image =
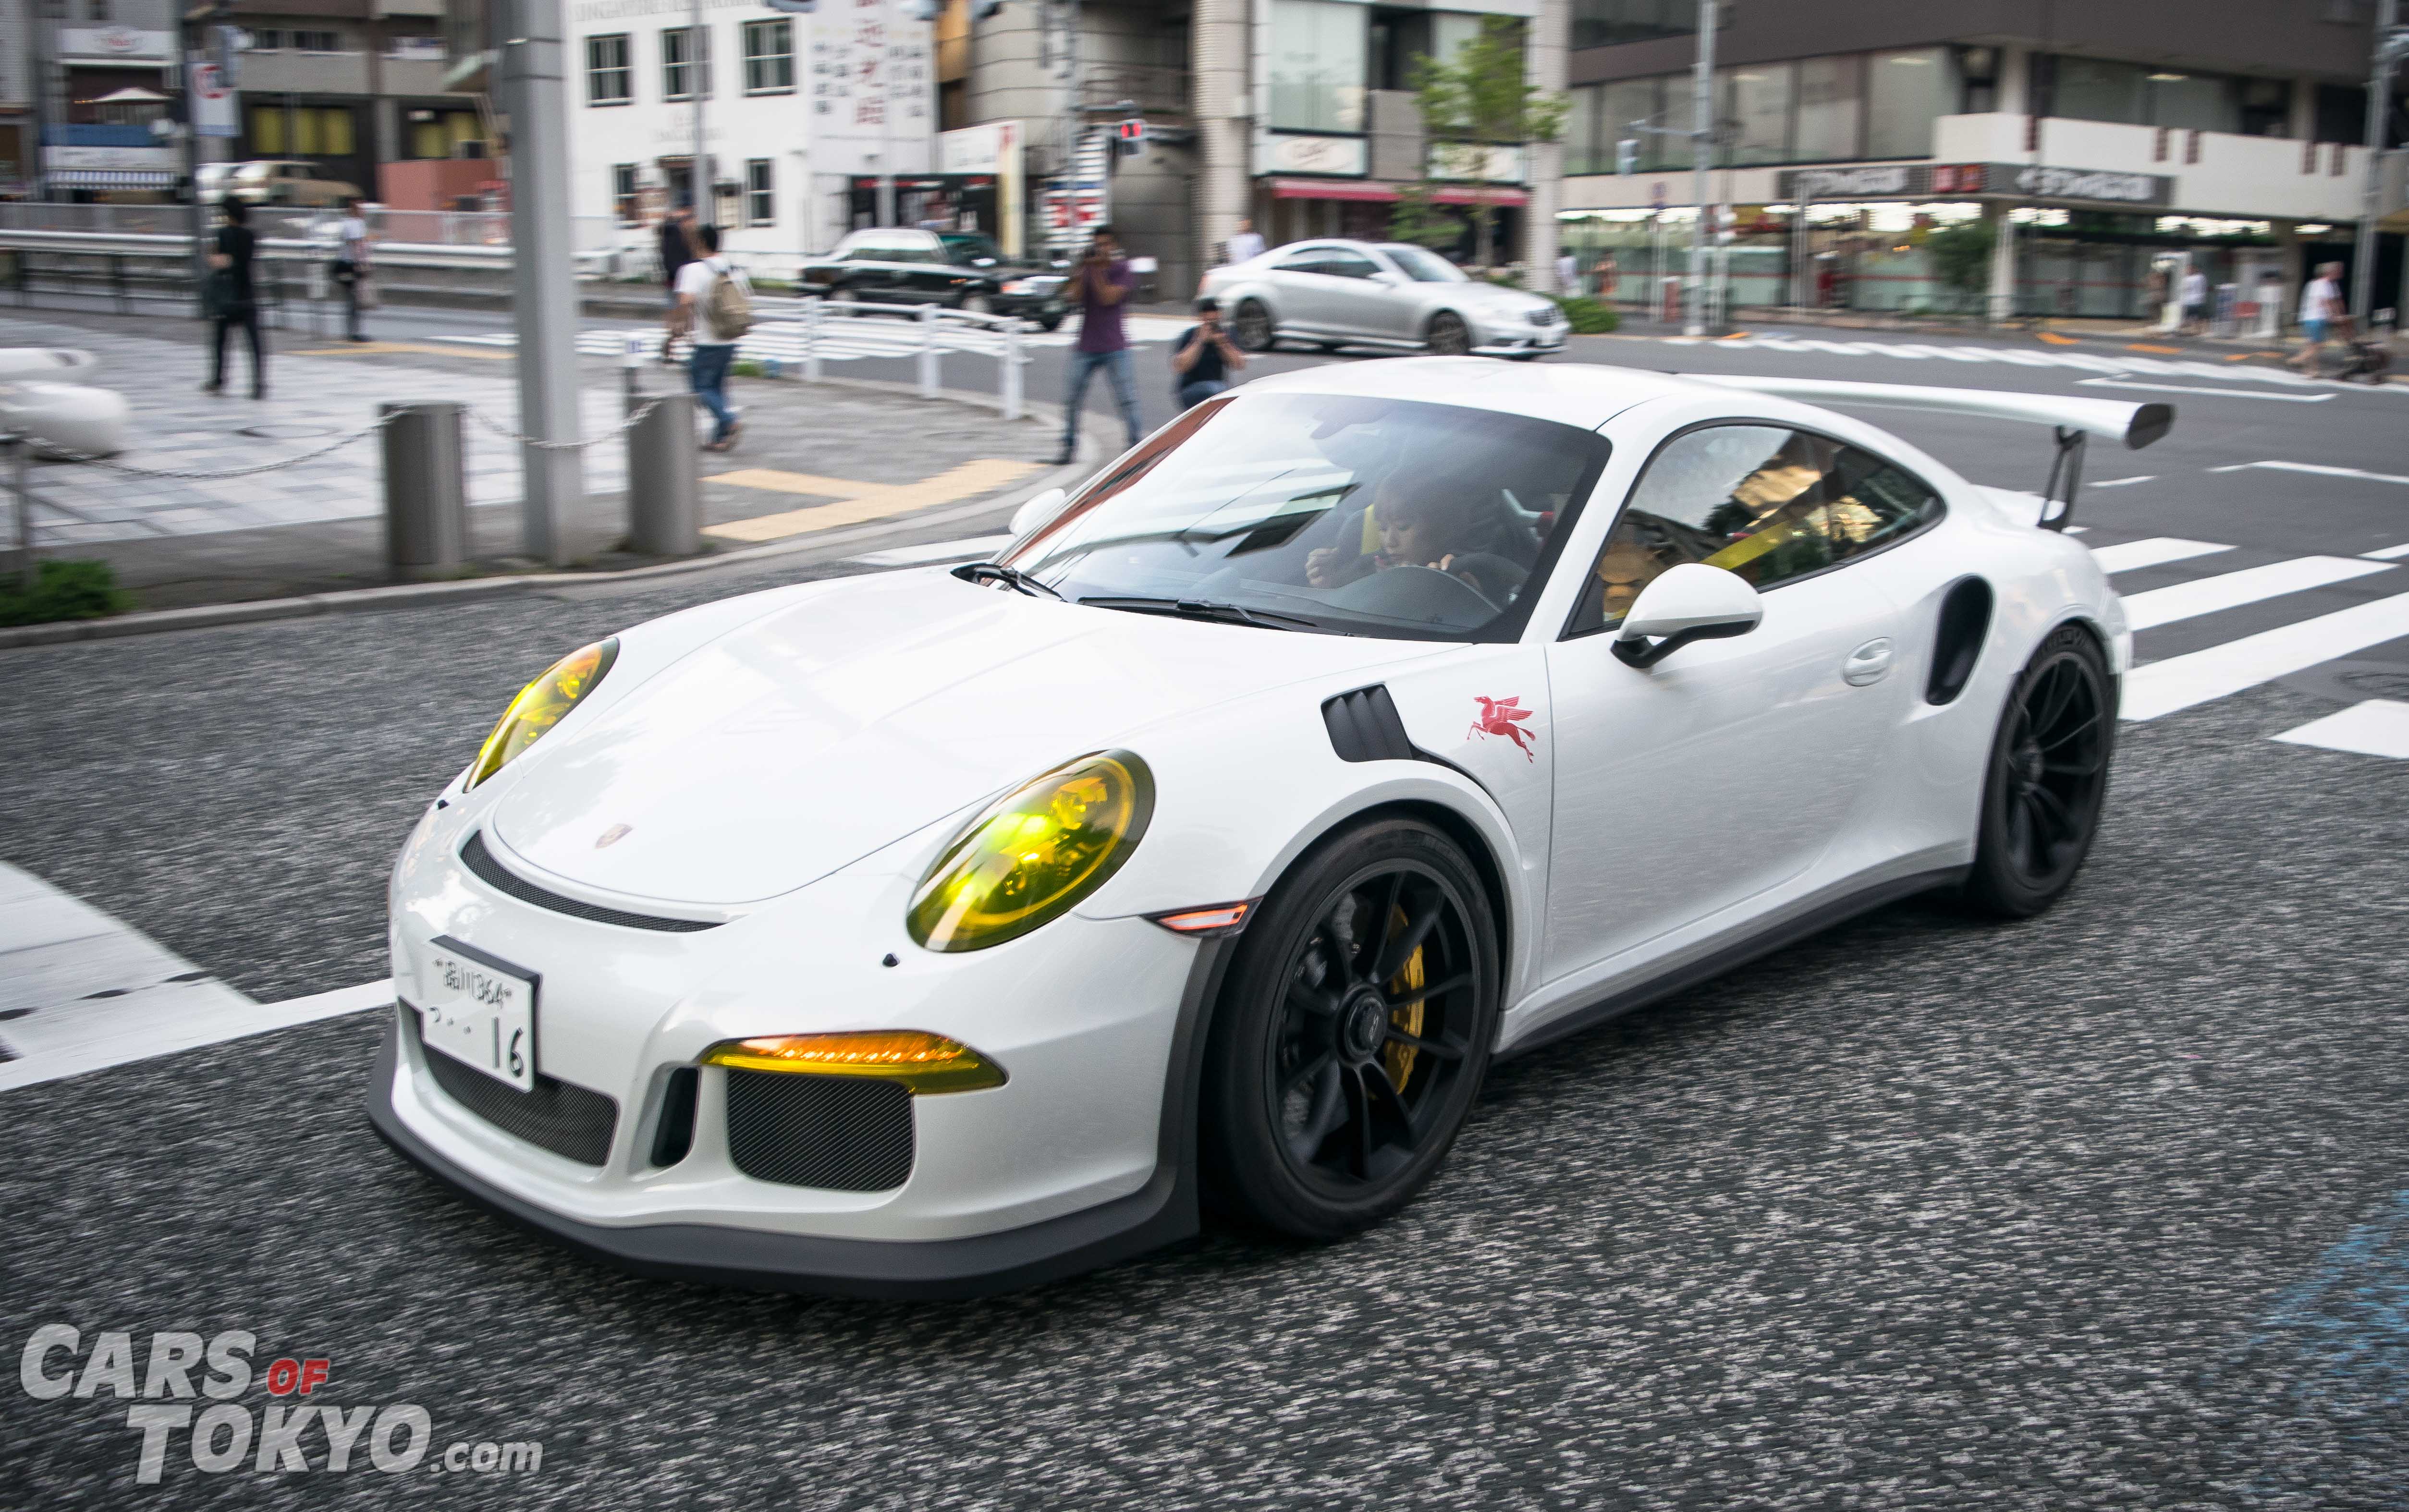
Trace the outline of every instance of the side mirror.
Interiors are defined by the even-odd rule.
[[[1032,496],[1015,510],[1006,527],[1016,540],[1026,537],[1049,520],[1069,496],[1063,488],[1055,487]]]
[[[1611,648],[1616,657],[1631,667],[1646,670],[1692,641],[1737,637],[1756,628],[1763,616],[1761,598],[1753,585],[1731,571],[1699,563],[1685,563],[1672,568],[1646,584],[1625,616]]]

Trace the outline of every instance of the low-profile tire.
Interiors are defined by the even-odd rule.
[[[1470,353],[1472,342],[1469,329],[1462,318],[1451,311],[1442,310],[1432,318],[1425,334],[1426,350],[1435,355],[1463,355]]]
[[[964,312],[979,314],[993,314],[994,305],[991,297],[984,294],[971,293],[961,296],[956,308]]]
[[[1479,876],[1455,842],[1423,821],[1401,817],[1372,821],[1320,845],[1282,878],[1247,928],[1218,1002],[1206,1053],[1201,1135],[1207,1196],[1219,1213],[1291,1239],[1330,1241],[1375,1224],[1407,1204],[1435,1174],[1469,1114],[1489,1062],[1499,1016],[1497,929]]]
[[[2087,855],[2099,828],[2115,737],[2116,688],[2099,641],[2081,626],[2066,626],[2050,634],[2018,676],[2001,716],[1987,766],[1975,859],[1962,896],[1979,913],[2001,917],[2025,918],[2043,912],[2069,887]]]
[[[1063,323],[1064,317],[1060,315],[1038,318],[1037,324],[1041,330],[1050,333],[1058,329]]]
[[[1241,301],[1232,321],[1232,334],[1240,350],[1249,353],[1262,353],[1270,350],[1276,339],[1276,330],[1269,311],[1260,301],[1249,298]]]

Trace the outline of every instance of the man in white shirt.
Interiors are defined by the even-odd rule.
[[[1572,251],[1565,250],[1557,259],[1556,271],[1559,293],[1566,296],[1580,296],[1582,292],[1578,258]]]
[[[2289,365],[2301,370],[2310,370],[2320,362],[2330,326],[2343,306],[2339,280],[2344,267],[2339,262],[2330,262],[2319,266],[2318,277],[2304,287],[2299,307],[2299,317],[2306,342],[2301,351],[2289,360]]]
[[[749,302],[751,290],[744,274],[721,254],[719,227],[706,224],[691,229],[696,249],[702,256],[680,268],[676,284],[678,326],[690,337],[689,374],[691,389],[715,420],[714,435],[704,449],[714,452],[731,451],[740,429],[738,412],[727,401],[726,383],[736,352],[736,335],[723,335],[714,328],[709,309],[714,289],[722,279],[731,280]]]
[[[2205,273],[2194,266],[2184,276],[2181,285],[2182,325],[2189,334],[2206,334],[2209,322],[2209,285]]]
[[[1265,250],[1264,238],[1253,229],[1251,219],[1240,218],[1236,230],[1225,242],[1225,253],[1230,264],[1245,262],[1261,255]]]
[[[364,200],[356,195],[346,200],[346,213],[338,229],[338,252],[333,271],[334,280],[341,290],[345,304],[347,338],[362,343],[370,339],[362,329],[362,284],[369,276],[369,231],[364,217]]]

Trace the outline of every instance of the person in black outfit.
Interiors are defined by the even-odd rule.
[[[699,258],[693,244],[694,214],[691,205],[682,198],[673,209],[661,222],[658,229],[659,257],[668,301],[669,312],[660,360],[664,366],[674,366],[676,362],[672,350],[678,336],[677,313],[679,305],[678,278],[684,266]]]
[[[1182,411],[1227,390],[1230,373],[1245,367],[1247,357],[1230,339],[1219,323],[1219,307],[1216,299],[1207,296],[1195,302],[1198,324],[1182,335],[1173,351],[1176,396]]]
[[[211,375],[203,391],[216,394],[223,391],[228,330],[239,326],[247,335],[251,353],[253,399],[266,398],[264,345],[257,319],[253,274],[256,236],[247,227],[248,205],[230,196],[220,204],[225,222],[219,229],[208,262],[211,269],[208,293],[213,325]]]

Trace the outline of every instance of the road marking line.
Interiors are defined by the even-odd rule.
[[[2248,463],[2215,467],[2206,470],[2219,473],[2254,469],[2286,470],[2318,475],[2343,477],[2409,485],[2409,476],[2380,473],[2353,468],[2277,460],[2262,460]]]
[[[2288,402],[2328,402],[2334,396],[2330,394],[2305,396],[2274,394],[2189,385],[2147,382],[2099,377],[2075,381],[2082,386],[2107,386],[2119,388],[2206,395]]]
[[[2402,544],[2359,554],[2367,559],[2388,561],[2409,558],[2409,544]]]
[[[2053,345],[2075,345],[2080,343],[2077,339],[2051,332],[2039,332],[2036,337],[2040,341]]]
[[[704,482],[777,492],[838,499],[854,499],[874,496],[892,486],[770,468],[747,468],[705,477]]]
[[[2142,666],[2126,675],[2121,712],[2125,719],[2145,721],[2184,710],[2409,635],[2409,593],[2357,605],[2198,652]]]
[[[1010,543],[1014,538],[1009,535],[993,535],[957,540],[930,543],[881,551],[845,559],[848,563],[879,567],[902,567],[985,556]]]
[[[880,519],[924,508],[969,499],[1003,487],[1040,468],[1038,463],[992,458],[973,460],[915,483],[884,487],[872,492],[840,497],[839,502],[706,526],[703,534],[725,540],[759,542]],[[709,480],[788,492],[827,493],[824,489],[755,481],[734,473]],[[844,482],[783,473],[782,478],[804,478],[811,483],[826,484]],[[752,469],[755,473],[774,474],[774,469]]]
[[[2157,475],[2139,475],[2121,479],[2088,482],[2085,486],[2094,489],[2110,488],[2128,485],[2155,480]]]
[[[2176,562],[2231,550],[2232,546],[2174,538],[2148,538],[2093,549],[2093,554],[2103,571],[2111,574]]]
[[[2225,573],[2125,597],[2123,600],[2129,627],[2137,632],[2182,620],[2389,570],[2390,567],[2356,558],[2309,556]]]
[[[2142,343],[2126,343],[2126,350],[2157,353],[2181,355],[2185,349],[2164,345]]]
[[[2344,752],[2409,760],[2409,702],[2373,698],[2272,737],[2275,741]]]

